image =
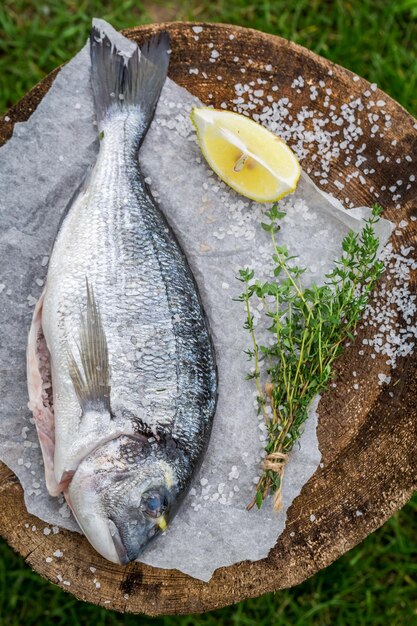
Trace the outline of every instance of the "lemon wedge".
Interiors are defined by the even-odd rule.
[[[224,182],[238,192],[251,199],[260,202],[268,202],[275,201],[294,191],[300,176],[301,168],[292,150],[278,137],[261,125],[245,116],[237,113],[204,107],[200,108],[193,107],[190,117],[196,129],[201,150],[209,165]]]

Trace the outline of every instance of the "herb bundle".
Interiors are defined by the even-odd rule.
[[[251,335],[252,347],[246,352],[253,365],[252,372],[246,378],[254,380],[257,388],[259,412],[263,412],[268,434],[262,473],[256,488],[256,494],[248,509],[255,504],[259,507],[270,491],[274,493],[274,508],[279,509],[282,505],[282,480],[289,453],[300,436],[313,398],[325,389],[332,374],[332,365],[341,352],[346,341],[354,339],[353,332],[383,271],[383,263],[377,260],[379,241],[375,234],[374,226],[382,213],[381,206],[375,205],[360,234],[350,231],[342,242],[342,255],[326,278],[325,285],[303,288],[300,278],[306,269],[295,264],[286,247],[278,245],[276,236],[280,229],[279,221],[286,215],[275,204],[266,214],[270,222],[262,224],[262,228],[270,233],[273,246],[273,262],[275,282],[262,282],[256,279],[254,271],[248,268],[240,270],[238,278],[246,287],[239,298],[246,306],[245,327]],[[268,329],[273,339],[268,345],[258,345],[251,305],[254,299],[263,303],[263,309],[270,322]],[[265,360],[267,379],[265,386],[260,381],[260,362]]]

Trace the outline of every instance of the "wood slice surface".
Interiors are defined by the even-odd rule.
[[[417,486],[417,409],[417,353],[398,359],[396,368],[391,372],[383,355],[370,358],[372,349],[361,342],[373,333],[369,327],[360,329],[355,343],[349,347],[338,363],[336,383],[321,400],[318,433],[323,462],[289,509],[286,528],[267,558],[257,562],[246,561],[217,570],[208,584],[176,571],[153,568],[139,563],[117,566],[101,558],[82,536],[64,530],[46,537],[41,533],[45,524],[27,513],[19,481],[6,466],[0,464],[0,532],[10,545],[40,574],[81,599],[116,610],[154,615],[196,613],[214,609],[269,592],[296,585],[331,563],[381,525],[408,500]],[[354,176],[342,191],[334,183],[356,169],[354,161],[347,165],[343,153],[333,157],[325,190],[344,200],[347,195],[357,206],[374,204],[377,198],[385,210],[384,216],[398,224],[404,219],[408,224],[392,234],[394,249],[416,244],[417,222],[411,219],[417,212],[416,186],[402,187],[399,209],[389,188],[399,179],[406,181],[416,172],[417,150],[417,126],[414,119],[397,103],[363,79],[354,78],[352,73],[282,38],[230,25],[177,23],[145,26],[125,31],[125,35],[140,44],[151,34],[164,29],[170,32],[172,51],[169,76],[209,105],[234,107],[235,84],[265,79],[265,95],[288,97],[293,104],[293,116],[304,106],[326,113],[332,103],[338,108],[354,96],[384,101],[385,114],[391,116],[391,128],[382,135],[374,132],[368,110],[357,111],[363,132],[368,170],[374,169],[371,188]],[[0,122],[0,145],[10,137],[14,123],[26,120],[35,109],[57,74],[59,67],[27,94]],[[331,91],[327,100],[322,94],[312,103],[309,89],[295,89],[292,84],[301,75],[306,85],[318,85],[322,79]],[[391,376],[390,384],[378,385],[378,375],[382,372]],[[416,271],[410,271],[410,291],[416,292]],[[311,153],[301,162],[304,168],[315,165]],[[386,274],[384,281],[388,291],[395,286],[393,278]],[[64,555],[47,563],[45,559],[59,549]],[[210,62],[212,49],[221,53],[216,62]],[[378,151],[390,158],[378,162]],[[270,91],[273,84],[280,86],[278,92]],[[198,68],[198,74],[190,73],[190,68]]]

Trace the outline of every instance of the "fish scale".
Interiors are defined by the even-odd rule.
[[[106,34],[92,29],[92,79],[101,139],[97,162],[81,186],[60,227],[50,259],[44,293],[36,309],[28,349],[36,352],[37,329],[41,327],[50,353],[54,409],[54,442],[49,433],[38,431],[45,460],[48,487],[53,495],[62,489],[80,525],[95,548],[112,561],[126,562],[135,556],[177,510],[208,443],[217,397],[217,374],[213,346],[197,286],[180,245],[148,189],[139,170],[137,152],[149,126],[167,70],[168,39],[154,40],[139,54],[137,49],[129,59],[113,48]],[[35,418],[42,411],[28,382]]]
[[[62,316],[66,324],[58,338],[62,346],[60,372],[65,372],[65,345],[69,333],[76,340],[86,276],[94,287],[109,345],[112,404],[117,407],[124,396],[128,396],[130,409],[135,404],[135,413],[154,427],[173,427],[177,412],[183,416],[197,411],[200,424],[200,406],[195,401],[204,389],[201,379],[195,380],[195,368],[188,368],[186,364],[205,360],[204,351],[209,349],[204,319],[194,283],[178,244],[156,205],[150,200],[137,172],[137,160],[133,151],[125,148],[126,139],[117,127],[126,127],[126,119],[121,118],[106,128],[99,159],[86,191],[88,200],[73,207],[69,223],[64,222],[52,255],[44,306],[44,329],[48,337],[55,332],[47,323],[49,307],[49,287],[55,280],[57,285],[52,287],[54,300],[66,303]],[[130,333],[124,332],[129,321],[135,322],[139,328],[137,350],[142,356],[131,363],[126,357],[130,350]],[[168,402],[156,395],[148,398],[146,390],[153,387],[156,380],[172,391]],[[68,278],[62,282],[67,259],[62,257],[62,249],[67,249],[71,258],[74,247],[79,260],[78,266],[73,265],[67,270]],[[186,425],[176,425],[176,433],[186,436]],[[72,298],[72,313],[68,309],[68,302],[76,291],[78,298]],[[88,251],[93,246],[95,252],[92,263]],[[187,401],[191,395],[196,406],[191,408]],[[67,448],[67,437],[61,437],[62,447]],[[63,471],[73,470],[68,460]],[[181,323],[172,322],[175,315],[180,316]],[[206,345],[200,346],[199,336],[204,337]],[[73,438],[71,426],[67,436]],[[180,400],[183,393],[186,400],[185,404]],[[66,331],[71,319],[71,331]],[[191,385],[192,394],[187,391]]]

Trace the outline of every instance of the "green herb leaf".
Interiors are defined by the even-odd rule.
[[[262,491],[258,489],[256,493],[256,504],[259,510],[261,508],[263,500]]]
[[[252,349],[245,351],[254,368],[246,378],[254,380],[257,389],[259,410],[263,413],[268,430],[268,438],[265,448],[265,454],[281,453],[283,461],[274,471],[269,468],[263,472],[257,486],[256,494],[249,508],[255,504],[259,507],[270,490],[280,497],[282,486],[282,473],[286,457],[301,434],[313,398],[325,389],[332,376],[332,367],[347,341],[354,341],[354,330],[384,269],[383,263],[375,259],[379,244],[374,227],[383,211],[379,205],[374,205],[371,215],[360,233],[349,232],[343,240],[341,256],[327,276],[325,285],[303,288],[299,279],[306,270],[293,262],[296,257],[290,256],[286,247],[277,245],[276,236],[279,229],[277,222],[285,216],[274,204],[266,214],[272,223],[260,225],[264,230],[270,233],[273,246],[272,258],[275,281],[248,285],[255,277],[255,271],[247,269],[240,270],[238,279],[245,283],[245,290],[239,298],[245,303],[246,315],[244,326],[251,335]],[[258,345],[251,306],[252,298],[263,303],[263,314],[272,321],[268,329],[275,339],[271,346]],[[262,357],[267,362],[268,390],[261,389],[259,365]],[[272,296],[276,302],[267,305],[264,296]]]

